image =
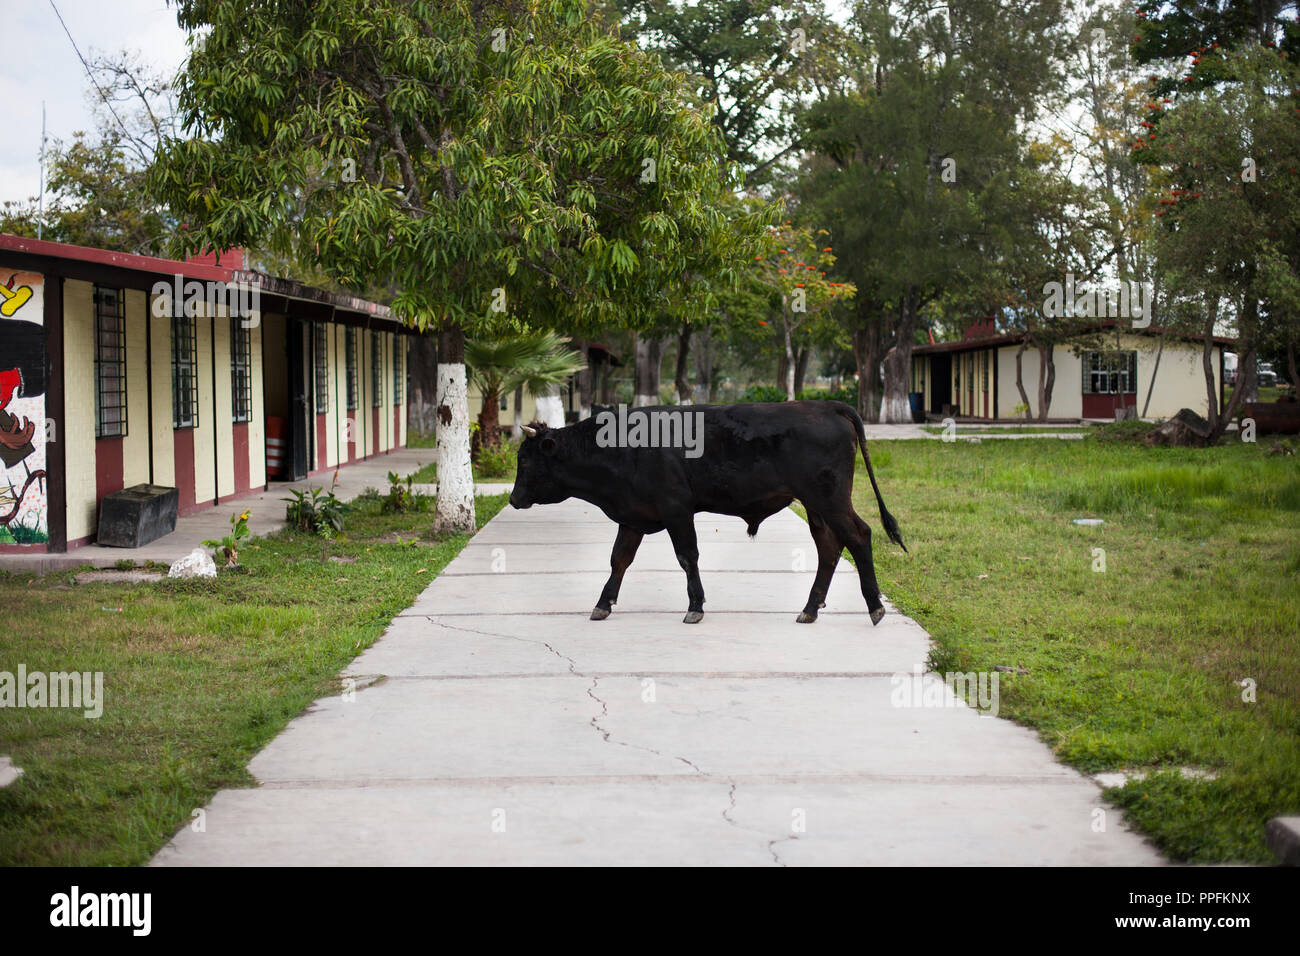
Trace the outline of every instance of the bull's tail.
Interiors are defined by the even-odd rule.
[[[855,410],[842,403],[837,403],[836,411],[851,422],[857,434],[858,443],[878,505],[882,524],[889,538],[907,552],[897,521],[886,508],[873,471],[867,446],[864,423]]]

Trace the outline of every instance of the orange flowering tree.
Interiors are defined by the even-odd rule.
[[[795,344],[799,333],[826,318],[833,302],[850,300],[857,290],[852,283],[832,281],[827,275],[836,261],[827,230],[797,227],[787,222],[768,228],[765,253],[755,257],[756,276],[760,284],[771,291],[772,310],[769,314],[775,317],[786,360],[784,386],[788,400],[794,400],[796,363]]]

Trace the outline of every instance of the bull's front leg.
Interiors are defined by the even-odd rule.
[[[703,618],[704,593],[698,570],[698,547],[696,533],[692,516],[688,516],[685,520],[672,523],[667,527],[677,558],[687,577],[688,610],[682,622],[690,624],[697,623]]]
[[[611,574],[590,617],[591,620],[603,620],[610,615],[613,605],[617,601],[624,574],[634,559],[644,534],[621,524],[611,554]]]

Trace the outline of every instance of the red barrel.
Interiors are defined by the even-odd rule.
[[[285,437],[286,419],[269,416],[266,420],[266,466],[268,478],[281,478],[285,475],[287,444]]]

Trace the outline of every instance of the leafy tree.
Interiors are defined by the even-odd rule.
[[[1018,158],[1018,124],[1037,111],[1036,99],[1054,81],[1049,65],[1058,60],[1065,45],[1055,0],[1020,0],[1010,6],[979,0],[933,5],[918,0],[892,4],[882,0],[866,0],[855,7],[850,30],[854,43],[844,90],[811,107],[805,118],[806,140],[811,152],[798,193],[830,229],[858,292],[852,332],[860,367],[859,402],[869,415],[876,369],[883,361],[885,386],[880,421],[910,421],[911,350],[917,339],[923,310],[951,288],[969,280],[981,267],[981,246],[1008,193],[1004,186]]]
[[[1152,69],[1148,82],[1150,112],[1133,147],[1134,160],[1149,167],[1164,167],[1166,174],[1177,161],[1175,144],[1157,135],[1166,118],[1200,96],[1219,96],[1236,84],[1259,82],[1253,51],[1267,52],[1290,64],[1300,57],[1300,25],[1293,0],[1176,0],[1166,3],[1141,2],[1135,10],[1134,58]],[[1286,307],[1271,308],[1229,296],[1232,311],[1237,313],[1240,382],[1233,394],[1254,397],[1256,389],[1255,365],[1258,348],[1294,339],[1293,314]],[[1212,292],[1193,275],[1186,277],[1192,283],[1176,311],[1202,330],[1203,336],[1213,335],[1214,320],[1206,327],[1203,317],[1220,315],[1219,291]],[[1285,162],[1285,155],[1267,157],[1253,145],[1239,157],[1261,164]],[[1245,270],[1277,275],[1275,261],[1266,261]],[[1163,235],[1161,248],[1176,259],[1174,235]],[[1212,423],[1221,415],[1214,399],[1208,412]],[[1188,297],[1202,299],[1199,308],[1189,307]],[[1172,208],[1166,218],[1180,218]],[[1207,378],[1207,392],[1213,392],[1212,381]],[[1172,183],[1171,188],[1182,189],[1182,183]],[[1245,60],[1238,54],[1253,53]]]
[[[1208,417],[1214,438],[1222,434],[1244,397],[1252,392],[1255,354],[1270,334],[1293,340],[1300,299],[1300,162],[1300,68],[1270,49],[1257,47],[1224,56],[1235,82],[1183,94],[1144,147],[1160,157],[1172,181],[1155,216],[1163,225],[1158,235],[1160,261],[1204,340]],[[1234,312],[1240,352],[1239,381],[1226,408],[1220,408],[1210,361],[1211,340],[1224,300]]]
[[[437,529],[464,531],[474,526],[464,354],[465,333],[488,338],[518,322],[581,333],[621,321],[635,328],[707,313],[716,282],[730,280],[760,234],[762,218],[727,219],[719,201],[734,181],[714,126],[690,105],[689,90],[653,58],[610,34],[579,0],[510,0],[497,4],[411,0],[286,0],[270,5],[249,0],[178,0],[181,27],[209,30],[180,77],[178,99],[189,137],[166,140],[150,184],[193,228],[177,238],[184,249],[259,243],[302,256],[349,289],[375,282],[395,287],[394,314],[439,334]]]

